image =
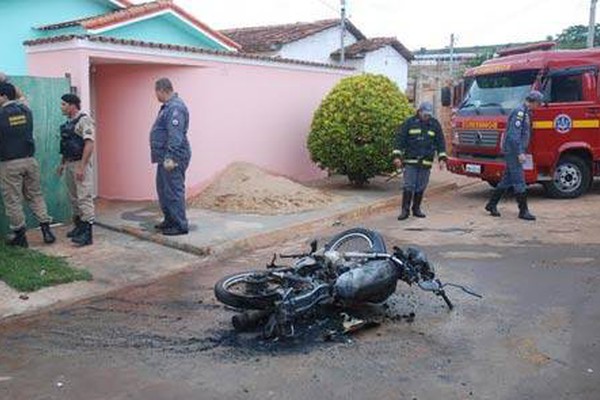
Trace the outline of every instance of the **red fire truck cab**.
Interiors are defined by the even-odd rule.
[[[523,102],[530,90],[537,89],[545,95],[545,104],[532,112],[533,128],[525,170],[527,184],[542,183],[550,197],[563,198],[575,198],[586,192],[592,184],[593,176],[600,176],[600,86],[598,79],[600,68],[600,49],[567,51],[537,51],[507,55],[490,60],[478,67],[467,71],[464,77],[464,96],[454,113],[452,123],[452,154],[448,161],[448,169],[453,173],[477,177],[488,182],[493,186],[499,182],[505,167],[501,152],[501,143],[508,116],[513,109]]]

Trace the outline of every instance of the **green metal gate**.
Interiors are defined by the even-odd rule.
[[[63,94],[70,91],[70,84],[67,78],[42,78],[25,76],[19,77],[15,76],[10,78],[10,81],[22,90],[33,113],[34,125],[34,134],[36,146],[36,158],[40,165],[43,191],[49,211],[55,222],[67,220],[70,216],[70,206],[65,184],[55,173],[60,162],[59,147],[59,127],[65,119],[60,110],[60,99]],[[0,198],[0,233],[6,233],[8,229],[8,224],[3,204]],[[38,224],[27,209],[29,227]]]

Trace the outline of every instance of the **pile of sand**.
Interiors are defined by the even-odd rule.
[[[330,204],[337,198],[320,190],[307,187],[283,177],[273,175],[252,164],[239,162],[230,165],[204,190],[189,201],[190,206],[220,211],[262,214],[280,214],[300,212],[318,208]]]

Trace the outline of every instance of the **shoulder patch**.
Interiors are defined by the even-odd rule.
[[[517,128],[521,127],[521,121],[519,120],[518,119],[515,123],[515,125]]]

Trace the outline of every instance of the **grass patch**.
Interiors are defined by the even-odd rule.
[[[92,279],[92,275],[88,271],[71,268],[64,258],[49,256],[34,250],[15,247],[9,247],[0,242],[0,279],[13,288],[19,291],[26,292],[32,292],[45,287],[82,280],[88,281]]]

